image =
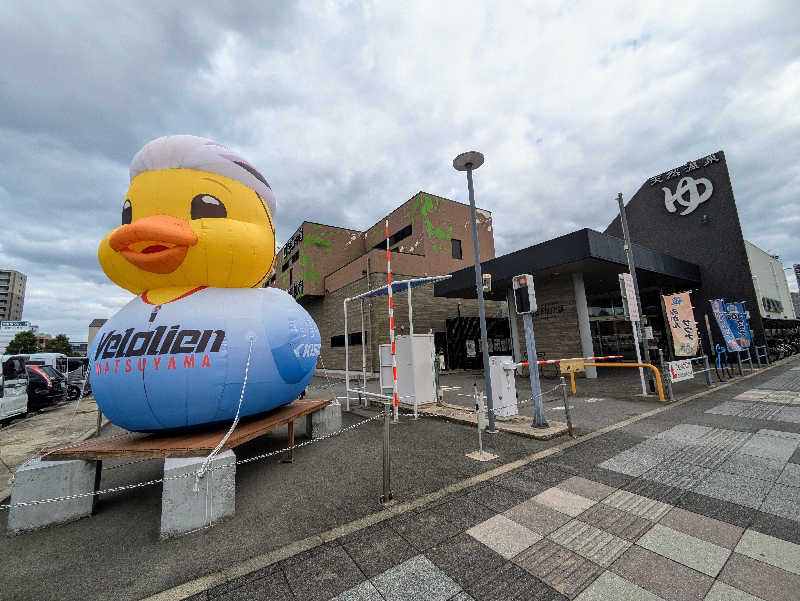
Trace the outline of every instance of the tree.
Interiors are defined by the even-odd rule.
[[[38,343],[35,335],[31,330],[27,330],[18,333],[9,343],[4,354],[28,354],[38,352]]]
[[[64,334],[59,334],[51,339],[46,341],[45,350],[46,352],[55,353],[62,353],[68,356],[72,356],[73,352],[68,337]]]

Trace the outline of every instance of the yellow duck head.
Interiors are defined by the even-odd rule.
[[[112,231],[102,240],[98,252],[98,259],[106,275],[118,285],[136,294],[155,290],[156,302],[165,302],[200,286],[239,288],[260,287],[271,271],[275,255],[274,222],[275,200],[269,184],[247,161],[211,140],[187,135],[174,135],[153,140],[138,151],[131,164],[131,183],[122,207],[122,225]]]

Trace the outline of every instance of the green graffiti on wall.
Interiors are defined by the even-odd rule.
[[[428,238],[432,239],[432,249],[434,252],[439,251],[448,252],[451,250],[442,241],[450,241],[452,237],[452,226],[448,226],[447,231],[435,225],[431,218],[431,214],[436,213],[440,207],[440,199],[423,194],[414,199],[414,203],[413,207],[410,211],[406,211],[405,216],[410,217],[412,225],[415,225],[415,219],[419,217],[423,221]]]
[[[321,275],[316,267],[314,258],[308,251],[313,247],[318,247],[326,249],[326,254],[331,254],[334,242],[334,238],[340,233],[336,230],[322,230],[320,225],[315,224],[312,232],[305,235],[303,242],[299,250],[299,254],[297,262],[300,268],[301,274],[299,279],[303,281],[314,281],[321,283]],[[303,296],[303,292],[298,292],[295,298],[298,299]]]

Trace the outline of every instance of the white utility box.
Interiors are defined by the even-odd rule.
[[[433,333],[396,336],[396,355],[399,402],[408,406],[420,406],[435,403],[436,397],[435,374],[434,370],[435,350]]]
[[[515,371],[513,367],[514,363],[513,358],[509,356],[500,356],[495,355],[489,357],[491,386],[492,390],[492,399],[495,416],[501,418],[514,416],[518,414],[517,398],[515,380]]]

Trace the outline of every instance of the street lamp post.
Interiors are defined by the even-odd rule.
[[[489,364],[487,332],[484,303],[483,286],[476,218],[476,209],[473,186],[472,171],[480,167],[484,161],[484,157],[480,152],[470,151],[458,155],[453,161],[453,167],[459,171],[466,171],[467,177],[472,227],[476,287],[478,302],[483,364],[488,414],[488,432],[495,432],[495,426]]]

